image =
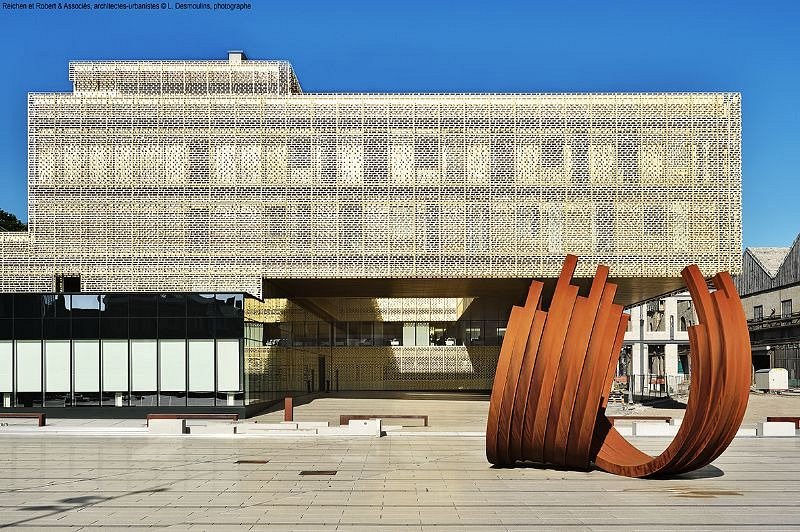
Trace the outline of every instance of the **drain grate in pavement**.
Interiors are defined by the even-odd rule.
[[[304,470],[306,471],[302,471],[298,474],[303,475],[336,475],[337,471],[335,470]]]
[[[263,459],[241,459],[234,462],[237,464],[265,464],[269,462],[269,460]]]

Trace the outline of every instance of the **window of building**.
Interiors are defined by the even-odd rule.
[[[666,330],[665,309],[665,300],[662,299],[647,302],[647,315],[648,331],[657,332],[662,332]]]
[[[665,375],[665,347],[662,345],[658,345],[648,344],[648,351],[649,373],[655,375]]]
[[[762,320],[763,318],[763,307],[762,305],[758,305],[753,307],[753,319],[756,320]]]
[[[315,346],[319,345],[318,328],[318,322],[314,321],[306,321],[304,322],[294,322],[292,327],[293,333],[293,345],[298,346]]]
[[[59,294],[46,294],[42,296],[43,312],[43,316],[47,318],[66,318],[70,316],[68,309],[70,305],[69,300],[72,296]]]
[[[100,313],[100,295],[73,295],[70,299],[71,312],[73,317],[98,318]]]
[[[788,300],[783,300],[781,303],[781,313],[782,317],[787,317],[791,315],[792,313],[792,300],[790,299]]]
[[[55,279],[55,292],[80,292],[80,276],[75,276],[57,275]]]
[[[158,317],[186,317],[186,300],[183,294],[166,294],[160,294],[158,298]]]
[[[430,334],[429,323],[425,322],[419,323],[418,321],[415,328],[415,346],[426,346],[430,345]]]
[[[14,305],[13,303],[14,299],[12,294],[0,294],[0,318],[14,318],[13,309]]]
[[[695,322],[693,308],[691,300],[679,300],[677,304],[678,330],[683,332],[688,331],[688,327],[692,326]]]
[[[402,341],[400,345],[407,346],[412,346],[416,345],[416,324],[413,322],[403,322],[402,337]],[[391,345],[396,345],[393,341]]]
[[[319,321],[302,321],[271,323],[245,322],[245,335],[248,341],[255,342],[259,345],[288,347],[295,346],[330,346],[333,339],[333,346],[343,347],[402,346],[451,346],[474,345],[501,346],[506,330],[506,320],[465,320],[463,321],[429,322],[379,322],[361,321],[328,323]],[[174,319],[161,317],[158,318],[159,327],[165,324],[171,326]],[[215,325],[217,337],[229,335],[220,333],[219,325]],[[195,319],[190,317],[190,323]]]
[[[690,374],[690,365],[689,346],[683,345],[678,346],[678,374]]]
[[[472,321],[464,330],[464,336],[463,345],[483,345],[484,341],[484,336],[482,333],[483,326],[482,322]]]
[[[127,318],[129,314],[129,296],[126,294],[109,294],[100,296],[100,309],[102,317],[123,317]]]

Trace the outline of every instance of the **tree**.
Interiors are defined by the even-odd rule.
[[[4,210],[0,209],[0,231],[27,231],[27,224],[19,220],[15,215]]]

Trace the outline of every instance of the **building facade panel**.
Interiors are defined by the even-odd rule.
[[[70,64],[73,93],[29,95],[29,252],[17,257],[11,243],[1,240],[3,259],[2,289],[41,289],[35,279],[63,271],[79,274],[85,290],[241,290],[261,296],[261,277],[556,277],[564,253],[574,253],[586,258],[579,275],[591,275],[591,263],[608,263],[617,277],[677,277],[682,266],[695,261],[705,271],[738,271],[741,234],[740,96],[736,93],[500,94],[310,94],[301,91],[288,63],[232,60],[228,62],[83,62]]]

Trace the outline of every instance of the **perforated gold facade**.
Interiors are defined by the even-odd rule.
[[[248,61],[233,54],[228,61],[166,62],[94,62],[70,64],[73,93],[29,94],[29,232],[26,237],[0,235],[0,291],[52,290],[55,275],[79,275],[83,290],[128,291],[245,291],[260,297],[263,278],[417,278],[556,277],[565,252],[583,256],[577,275],[590,276],[594,263],[608,264],[616,277],[676,278],[684,265],[695,262],[705,271],[740,271],[741,229],[740,95],[735,93],[590,94],[304,94],[288,62]]]

